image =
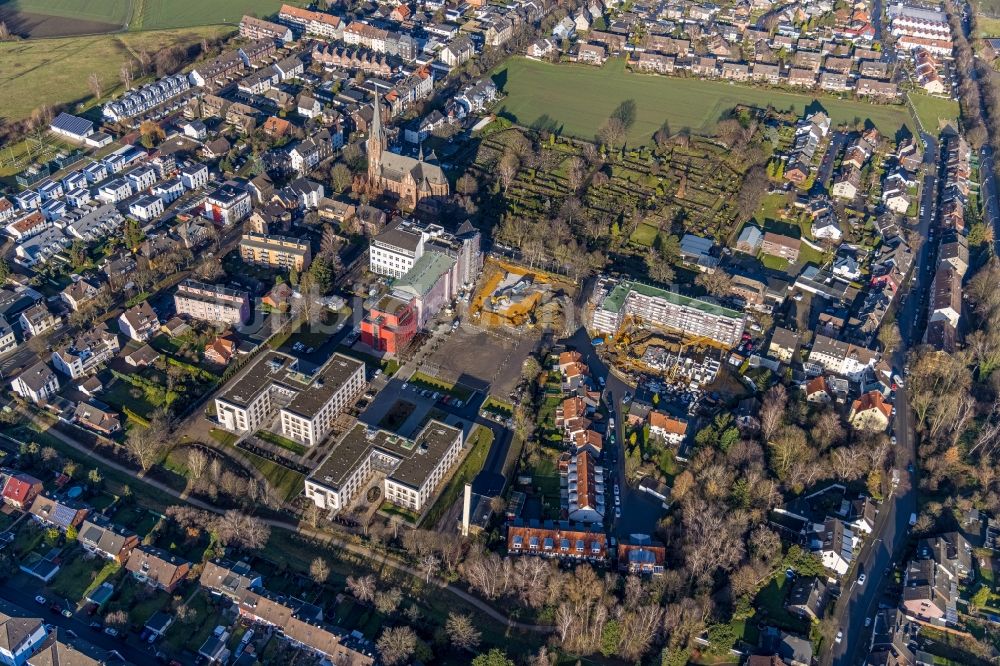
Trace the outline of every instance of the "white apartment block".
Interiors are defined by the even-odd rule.
[[[247,323],[250,315],[249,293],[226,288],[220,285],[210,285],[191,280],[185,280],[178,287],[173,298],[177,314],[185,314],[199,320],[237,325]]]
[[[464,443],[461,430],[432,419],[413,440],[360,423],[345,434],[318,468],[305,481],[305,493],[321,510],[338,511],[346,508],[364,487],[376,471],[386,474],[383,484],[385,498],[397,505],[419,513],[424,509],[449,470],[457,461]]]
[[[806,363],[816,365],[824,372],[846,377],[852,380],[858,380],[866,369],[874,367],[881,355],[876,351],[837,340],[817,333]]]
[[[13,381],[11,387],[13,391],[26,400],[36,403],[51,399],[59,391],[60,385],[56,374],[45,362],[40,361],[26,370]]]
[[[101,364],[115,356],[120,349],[118,336],[110,331],[105,324],[95,329],[85,332],[67,346],[53,352],[51,359],[55,368],[72,379],[77,379],[96,371]]]
[[[340,354],[335,354],[322,368],[310,376],[298,371],[298,359],[278,353],[269,353],[261,356],[244,372],[237,376],[215,400],[218,421],[227,430],[237,433],[251,433],[270,424],[276,411],[280,412],[281,435],[308,445],[318,444],[328,434],[335,418],[366,389],[364,363]]]
[[[591,322],[593,330],[602,333],[616,334],[627,315],[638,316],[648,325],[679,332],[690,337],[705,337],[730,347],[735,346],[739,342],[744,329],[745,314],[702,300],[688,297],[650,285],[626,280],[618,282],[605,278],[600,281],[595,291],[594,311]]]

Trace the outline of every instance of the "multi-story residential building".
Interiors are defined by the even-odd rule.
[[[44,333],[54,328],[59,325],[61,318],[52,313],[44,303],[38,303],[22,312],[19,319],[22,329],[25,333],[33,337]]]
[[[128,92],[120,98],[104,105],[102,113],[105,120],[112,123],[124,121],[146,114],[160,106],[165,110],[176,107],[180,103],[180,99],[191,87],[186,77],[180,74],[165,77],[134,90]]]
[[[96,371],[99,366],[114,356],[120,349],[118,338],[117,334],[111,332],[105,323],[97,327],[84,332],[66,346],[56,350],[52,355],[52,362],[55,368],[72,379],[77,379]]]
[[[200,163],[195,163],[181,167],[180,174],[181,180],[185,188],[189,190],[195,190],[205,186],[209,180],[209,172],[208,167]]]
[[[294,270],[300,273],[307,269],[311,261],[311,248],[308,241],[276,235],[245,233],[242,238],[239,247],[241,260],[245,263],[289,270]]]
[[[150,221],[155,219],[162,215],[165,209],[164,202],[160,197],[152,195],[144,195],[129,204],[129,211],[132,216],[141,221]]]
[[[376,471],[385,475],[383,486],[385,498],[393,503],[418,513],[422,511],[447,472],[457,460],[463,445],[462,430],[432,419],[414,438],[410,439],[360,423],[345,433],[326,458],[306,480],[305,493],[320,509],[338,511],[344,509],[364,487]]]
[[[760,251],[764,254],[781,258],[793,263],[797,262],[801,244],[801,240],[772,232],[765,232],[763,236],[763,240]]]
[[[60,294],[61,300],[74,311],[78,310],[85,304],[98,295],[100,289],[99,285],[85,278],[82,278],[68,285]]]
[[[808,363],[818,367],[822,371],[844,376],[855,381],[865,370],[874,366],[880,358],[880,354],[876,351],[832,338],[817,333],[808,357]]]
[[[16,377],[11,385],[12,390],[23,398],[37,404],[51,399],[58,393],[60,386],[56,373],[43,361],[39,361]]]
[[[524,523],[518,520],[507,524],[507,549],[509,555],[531,555],[568,560],[585,560],[597,562],[606,561],[608,554],[607,536],[596,526],[583,525],[565,521],[539,523],[535,521]]]
[[[321,12],[311,11],[306,9],[285,4],[280,9],[278,15],[278,21],[293,28],[297,32],[319,36],[329,39],[338,40],[344,37],[344,23],[339,17]]]
[[[19,243],[39,234],[48,229],[52,229],[52,221],[43,215],[38,210],[34,210],[26,215],[23,215],[7,225],[4,229],[8,235]]]
[[[281,434],[296,441],[311,445],[317,445],[329,432],[335,418],[363,392],[365,387],[364,363],[337,353],[320,369],[309,376],[298,370],[298,359],[278,353],[261,354],[246,370],[231,381],[215,400],[218,421],[226,429],[236,433],[253,432],[267,424],[276,411],[280,412]]]
[[[865,430],[877,432],[883,432],[888,428],[892,414],[892,406],[879,391],[870,391],[863,394],[853,401],[848,417],[848,421],[852,427],[858,430]]]
[[[98,188],[97,199],[103,202],[113,204],[124,200],[133,195],[133,190],[129,181],[123,178],[117,178],[103,184]]]
[[[228,324],[244,324],[250,319],[250,300],[247,292],[230,289],[223,286],[207,284],[188,279],[180,283],[174,295],[174,303],[177,314],[185,314],[197,319]]]
[[[122,333],[134,340],[145,342],[155,336],[159,331],[161,323],[147,300],[143,302],[125,310],[118,318],[119,327]]]
[[[389,294],[383,297],[367,311],[361,325],[361,341],[377,351],[396,356],[406,348],[418,330],[417,316],[410,301]]]
[[[745,316],[741,313],[703,300],[688,297],[653,286],[629,280],[616,281],[608,278],[602,278],[595,291],[594,310],[590,326],[597,332],[615,334],[628,315],[639,317],[648,325],[676,331],[691,337],[705,337],[725,346],[734,346],[739,342],[744,328]]]
[[[287,43],[293,39],[292,31],[289,27],[248,15],[244,15],[240,23],[240,37],[251,40],[270,39],[283,43]]]
[[[567,494],[565,498],[565,506],[569,520],[585,523],[602,523],[605,513],[605,491],[603,473],[603,468],[597,465],[591,454],[584,449],[572,455],[566,468]]]
[[[205,217],[225,226],[231,225],[243,220],[252,213],[252,200],[249,192],[234,183],[227,182],[218,188],[206,198],[204,210]]]

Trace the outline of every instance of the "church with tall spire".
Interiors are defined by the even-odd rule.
[[[387,145],[387,138],[383,129],[382,106],[380,98],[376,95],[373,110],[373,117],[370,134],[367,142],[368,174],[369,182],[373,188],[383,194],[389,192],[397,196],[401,208],[413,210],[425,199],[449,196],[450,191],[448,180],[441,167],[432,160],[425,160],[421,144],[419,156],[414,158],[390,152]]]

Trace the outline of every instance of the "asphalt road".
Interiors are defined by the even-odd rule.
[[[155,647],[146,645],[140,647],[131,644],[140,642],[134,637],[128,642],[109,637],[102,632],[91,630],[89,626],[90,617],[83,615],[66,618],[36,603],[34,599],[38,593],[36,589],[24,590],[5,584],[0,587],[0,598],[15,606],[27,617],[40,617],[45,624],[52,625],[64,630],[73,632],[81,639],[107,650],[115,650],[128,661],[134,664],[146,664],[155,663]]]
[[[612,476],[612,482],[619,485],[621,496],[621,518],[615,519],[613,511],[613,499],[609,498],[609,518],[613,533],[620,538],[634,533],[651,534],[664,511],[659,500],[626,483],[624,450],[622,444],[625,440],[625,413],[628,407],[621,402],[626,392],[634,392],[633,388],[611,373],[598,355],[585,329],[581,328],[572,336],[560,341],[580,352],[594,377],[606,376],[605,401],[614,411],[616,443],[614,447],[608,447],[608,454],[613,449],[617,457]]]
[[[869,630],[864,625],[865,619],[874,617],[887,580],[886,573],[899,558],[908,541],[910,514],[916,512],[916,475],[907,471],[910,464],[916,464],[916,441],[914,417],[908,405],[906,385],[897,390],[894,403],[898,406],[892,429],[898,440],[891,453],[894,458],[893,467],[899,471],[900,483],[881,505],[873,533],[867,537],[857,558],[858,566],[850,572],[851,578],[843,582],[843,591],[834,611],[838,626],[843,633],[843,640],[822,656],[823,665],[848,666],[863,663],[870,644]],[[906,349],[919,343],[926,309],[925,302],[933,275],[925,267],[932,266],[936,256],[935,243],[926,241],[936,216],[937,165],[933,163],[938,154],[937,142],[931,137],[923,135],[929,146],[925,153],[926,169],[922,198],[924,213],[918,221],[917,230],[924,240],[914,268],[916,280],[904,295],[897,316],[904,342],[892,357],[893,368],[904,368]],[[857,583],[859,573],[865,573],[868,579],[862,586]]]

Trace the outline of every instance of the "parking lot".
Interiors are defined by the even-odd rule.
[[[444,381],[460,383],[470,388],[490,393],[504,400],[516,386],[520,377],[523,360],[534,349],[540,338],[535,332],[521,336],[490,332],[464,324],[441,338],[441,342],[437,349],[430,351],[421,369],[423,373],[439,378]]]

